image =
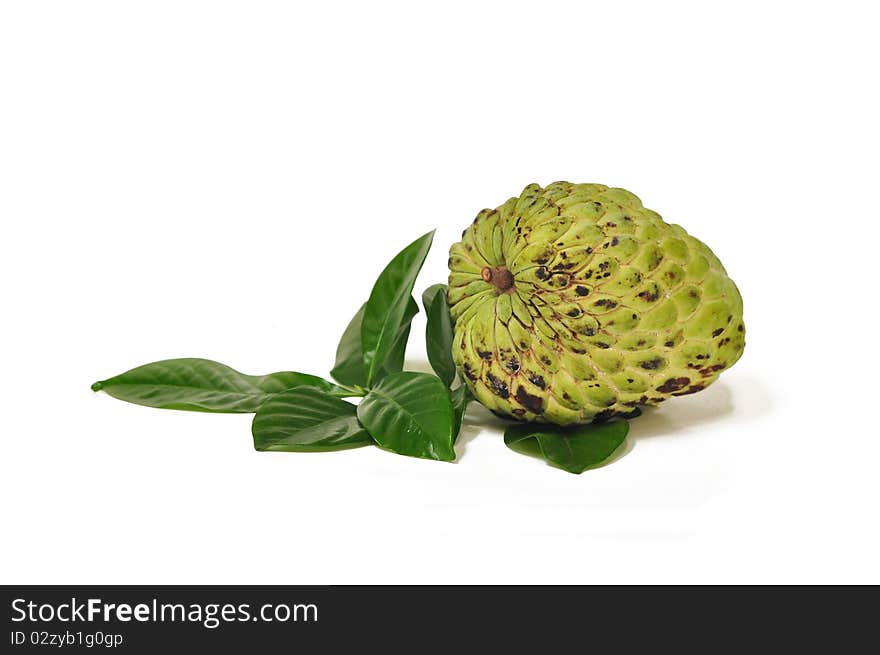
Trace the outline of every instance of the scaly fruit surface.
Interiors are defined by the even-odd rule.
[[[711,249],[676,225],[668,224],[630,192],[597,184],[554,183],[543,188],[534,183],[496,209],[481,211],[450,251],[449,301],[455,328],[453,352],[458,371],[478,401],[499,415],[515,419],[565,425],[630,414],[638,407],[655,405],[673,396],[691,394],[707,387],[743,353],[745,332],[740,293]]]

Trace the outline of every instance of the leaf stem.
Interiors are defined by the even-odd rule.
[[[363,397],[367,394],[369,390],[359,386],[337,385],[343,388],[345,392],[337,392],[329,394],[339,398],[356,397]]]

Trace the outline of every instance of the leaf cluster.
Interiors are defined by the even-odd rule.
[[[375,445],[398,454],[449,462],[457,458],[454,447],[468,403],[473,400],[465,384],[458,381],[452,354],[453,326],[447,301],[447,286],[438,284],[426,288],[421,299],[427,317],[426,350],[434,374],[402,370],[412,321],[419,311],[412,289],[433,242],[433,230],[412,242],[390,261],[377,279],[366,302],[362,304],[342,334],[330,374],[332,381],[306,373],[285,371],[259,376],[247,375],[216,361],[192,358],[164,360],[141,366],[91,385],[94,391],[103,391],[120,400],[151,407],[205,412],[254,413],[252,428],[254,447],[260,451],[321,452]],[[503,440],[513,451],[544,458],[550,464],[576,474],[606,461],[622,443],[628,430],[625,420],[564,430],[553,426],[518,424],[508,429]],[[357,405],[347,400],[359,398]]]

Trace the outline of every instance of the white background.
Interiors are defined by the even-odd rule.
[[[0,9],[0,281],[2,304],[0,500],[0,582],[14,583],[880,582],[877,506],[880,441],[872,414],[877,398],[878,97],[876,15],[870,2],[642,3],[402,3],[176,2],[5,2]],[[405,244],[436,226],[438,235],[416,290],[445,279],[446,251],[479,209],[496,206],[528,184],[559,179],[620,185],[713,247],[742,291],[749,342],[743,359],[706,392],[672,402],[632,423],[628,454],[605,468],[573,476],[507,450],[493,417],[473,406],[453,465],[401,457],[372,448],[328,454],[259,454],[252,449],[249,415],[213,415],[146,409],[90,392],[90,383],[148,361],[181,356],[210,357],[252,374],[288,369],[327,374],[339,335],[387,261]],[[424,368],[422,316],[415,321],[409,366]]]

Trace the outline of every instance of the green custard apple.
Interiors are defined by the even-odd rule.
[[[496,414],[514,419],[567,425],[632,414],[639,406],[654,406],[673,396],[695,393],[710,385],[743,354],[745,333],[741,294],[712,250],[678,226],[669,224],[628,191],[597,184],[553,183],[543,188],[534,183],[496,209],[481,211],[450,251],[449,302],[454,325],[453,355],[460,374],[477,400]]]

